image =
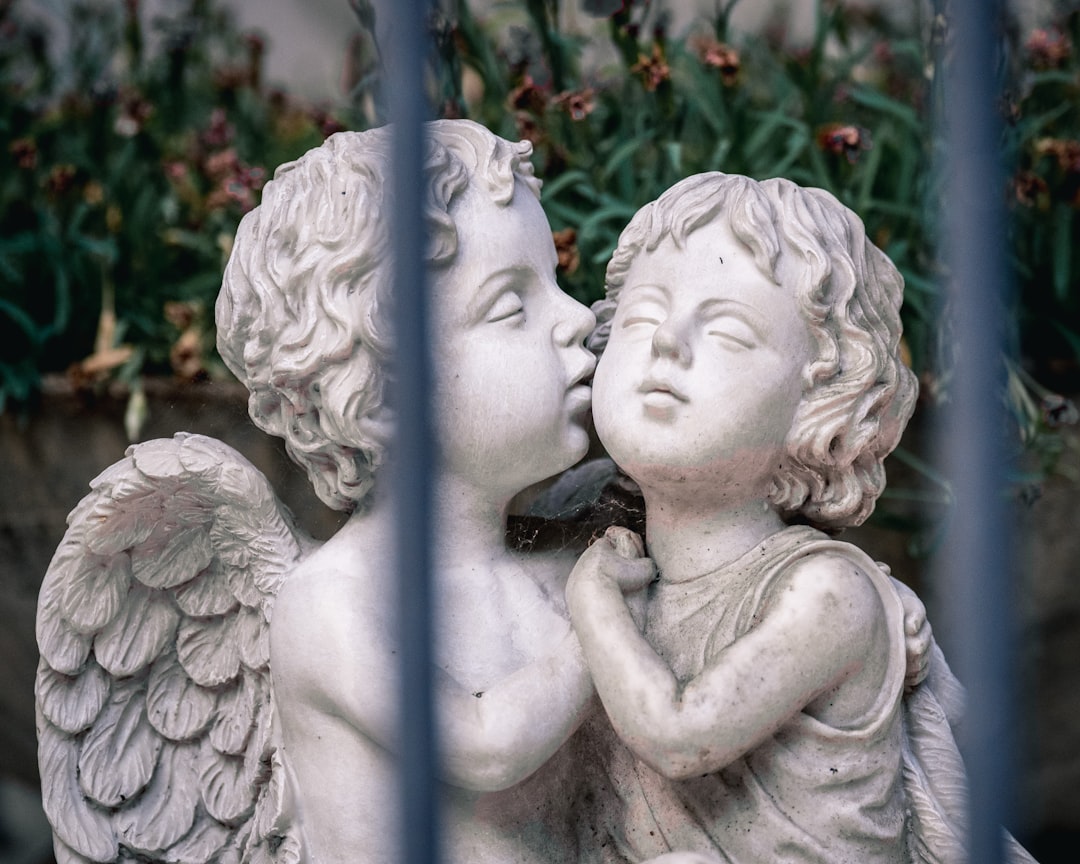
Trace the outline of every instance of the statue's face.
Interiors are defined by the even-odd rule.
[[[595,375],[594,418],[598,434],[613,459],[648,491],[650,483],[681,487],[707,505],[707,496],[722,498],[763,496],[783,457],[785,440],[804,391],[802,372],[811,356],[811,338],[792,294],[757,269],[752,253],[721,220],[693,231],[681,250],[668,237],[652,252],[641,252],[630,267],[613,321],[610,338]]]
[[[570,466],[584,455],[589,444],[586,428],[591,392],[588,382],[596,361],[582,343],[596,322],[590,311],[563,293],[554,279],[557,258],[546,216],[535,196],[519,183],[509,206],[495,205],[482,189],[470,188],[451,206],[460,244],[452,264],[433,274],[433,355],[436,367],[436,404],[444,469],[495,497],[507,497]]]

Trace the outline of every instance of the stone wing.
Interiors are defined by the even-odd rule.
[[[296,844],[282,817],[283,779],[274,749],[273,704],[269,672],[269,622],[277,589],[313,543],[297,529],[262,474],[236,452],[214,439],[183,434],[138,445],[91,483],[91,492],[68,517],[69,528],[43,580],[36,622],[40,659],[35,690],[43,800],[59,862],[165,861],[198,864],[255,858],[268,847],[279,855]]]

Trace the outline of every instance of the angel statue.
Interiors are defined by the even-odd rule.
[[[260,473],[221,442],[191,434],[140,444],[91,483],[92,492],[77,506],[41,589],[37,628],[41,657],[36,692],[44,808],[54,830],[57,862],[389,862],[397,858],[396,754],[410,743],[399,738],[392,540],[394,490],[384,482],[395,418],[386,401],[393,339],[388,322],[391,133],[385,128],[338,135],[277,172],[239,228],[217,306],[219,353],[250,392],[249,413],[258,427],[281,438],[326,504],[352,514],[338,533],[321,545],[302,534]],[[507,540],[510,503],[524,489],[567,470],[586,454],[594,355],[583,346],[595,316],[560,291],[554,277],[557,258],[525,142],[511,143],[468,121],[438,121],[428,126],[424,175],[437,430],[441,445],[432,480],[436,505],[436,672],[446,859],[465,864],[569,864],[589,860],[616,826],[618,793],[603,786],[610,769],[590,735],[573,735],[585,719],[600,725],[592,680],[566,606],[566,580],[586,544],[550,531],[520,545]],[[613,541],[620,587],[639,619],[654,569],[635,537],[623,532]],[[928,643],[921,604],[912,597],[906,604],[908,673],[920,677]],[[700,852],[659,848],[655,864],[703,861]]]
[[[238,230],[217,308],[219,353],[250,391],[249,410],[256,425],[282,439],[325,503],[353,514],[336,535],[320,546],[301,533],[258,471],[219,441],[188,435],[139,445],[92,482],[92,493],[77,506],[42,586],[37,626],[41,658],[36,690],[44,807],[54,830],[58,862],[391,861],[395,849],[397,720],[391,517],[394,491],[381,481],[394,419],[384,400],[392,341],[388,323],[390,129],[340,134],[279,171]],[[576,557],[570,550],[518,552],[505,541],[508,503],[520,491],[571,466],[585,454],[593,356],[583,345],[595,318],[556,286],[556,254],[525,144],[512,144],[467,121],[439,121],[428,127],[425,176],[440,458],[433,481],[437,505],[438,692],[446,783],[447,847],[453,861],[573,861],[571,816],[539,790],[565,787],[570,758],[551,759],[590,705],[592,686],[564,611],[562,585]]]

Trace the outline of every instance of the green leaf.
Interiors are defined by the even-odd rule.
[[[620,232],[636,212],[634,206],[627,204],[612,204],[596,211],[583,221],[579,229],[579,239],[588,240],[598,233],[605,223],[616,221],[617,225],[614,234]]]
[[[591,186],[590,179],[584,171],[572,170],[560,174],[555,178],[549,181],[545,181],[542,190],[542,198],[546,207],[550,200],[569,187],[573,187],[573,191],[590,200],[596,200],[596,192]]]
[[[635,137],[625,142],[612,153],[600,174],[600,181],[604,183],[608,182],[615,172],[620,168],[647,142],[652,138],[652,134]]]
[[[1051,323],[1067,342],[1077,358],[1080,358],[1080,335],[1057,321],[1051,321]]]
[[[1068,205],[1059,204],[1054,209],[1053,245],[1053,283],[1054,293],[1057,300],[1064,303],[1068,298],[1071,285],[1070,278],[1072,267],[1072,236],[1073,212]]]
[[[111,237],[99,238],[77,233],[70,238],[73,245],[100,258],[108,264],[114,263],[117,256],[117,249],[115,240]]]
[[[25,333],[32,344],[37,345],[42,341],[42,331],[30,316],[23,309],[0,297],[0,312],[5,314]]]
[[[905,447],[899,446],[891,453],[891,457],[904,464],[935,485],[951,497],[951,484],[937,469]]]
[[[852,89],[849,94],[852,100],[861,105],[891,116],[899,120],[906,126],[918,134],[923,134],[923,124],[915,110],[910,106],[869,87],[859,86]]]

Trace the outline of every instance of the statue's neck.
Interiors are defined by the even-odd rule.
[[[436,574],[484,568],[488,571],[508,554],[505,540],[508,502],[494,499],[479,489],[448,476],[433,479],[431,537],[416,536],[416,542],[428,544]],[[365,510],[354,515],[348,526],[357,543],[367,544],[369,548],[381,548],[389,556],[392,552],[399,513],[397,500],[393,489],[383,491]],[[419,531],[420,526],[409,526],[409,531]]]
[[[761,499],[746,502],[706,505],[679,497],[646,491],[646,538],[649,554],[655,562],[664,580],[673,582],[689,580],[716,570],[733,561],[774,533],[784,528],[784,524],[774,509]]]

